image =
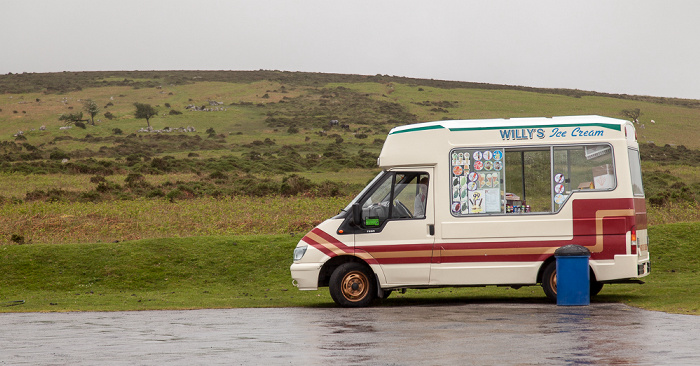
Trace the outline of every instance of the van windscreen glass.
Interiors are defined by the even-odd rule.
[[[628,149],[629,163],[631,176],[633,195],[636,196],[644,196],[644,192],[643,187],[640,161],[639,151],[634,149]]]

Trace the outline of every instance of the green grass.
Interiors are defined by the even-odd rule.
[[[306,232],[322,221],[337,214],[350,201],[349,197],[312,198],[308,197],[224,197],[219,199],[211,198],[199,198],[170,202],[166,199],[121,200],[97,203],[87,202],[46,202],[40,201],[18,204],[0,204],[0,248],[4,248],[1,244],[12,244],[12,235],[22,236],[28,245],[108,242],[143,239],[216,235],[266,234],[285,234]]]
[[[669,248],[668,255],[654,259],[654,272],[645,286],[607,286],[597,301],[616,301],[649,308],[697,314],[697,285],[692,276],[697,266],[691,253],[677,254],[674,245],[696,247],[688,233],[698,234],[700,185],[700,101],[494,85],[390,77],[266,71],[245,72],[153,71],[149,72],[90,72],[0,75],[0,257],[0,301],[25,300],[25,304],[1,309],[28,311],[145,309],[251,306],[330,306],[327,291],[299,292],[289,286],[289,255],[300,234],[339,211],[378,171],[374,163],[389,129],[400,124],[446,119],[493,118],[593,114],[621,118],[620,110],[640,108],[645,128],[638,128],[639,142],[654,141],[657,146],[642,145],[646,198],[664,203],[656,206],[647,204],[654,256]],[[502,288],[448,288],[393,294],[386,305],[481,301],[545,302],[540,287],[516,289]],[[102,109],[97,125],[60,131],[59,115],[83,110],[82,99],[94,99]],[[194,126],[198,132],[168,134],[135,133],[147,123],[134,117],[134,102],[151,104],[160,111],[150,124],[156,129]],[[312,186],[292,197],[273,196],[292,173],[309,180]],[[194,112],[184,109],[188,105],[206,106],[210,100],[222,102],[226,111]],[[255,271],[255,260],[262,260],[270,273],[251,279],[244,274]],[[146,188],[130,187],[124,180],[130,174],[142,174]],[[329,180],[341,190],[332,194],[315,190]],[[55,150],[68,154],[69,163],[48,159]],[[348,130],[327,126],[332,118],[350,126]],[[255,258],[248,250],[269,251],[269,258]],[[99,175],[113,186],[98,191]],[[675,271],[670,262],[691,265]],[[666,144],[685,145],[691,150],[662,146]],[[19,130],[24,131],[25,141],[12,136]],[[24,239],[25,245],[14,245],[12,237]],[[211,179],[212,173],[224,174],[226,179]],[[173,202],[163,195],[181,193]],[[298,127],[299,133],[287,133],[290,126]],[[182,115],[168,115],[170,109],[179,110]],[[103,113],[110,112],[116,117],[108,121]],[[214,128],[217,136],[209,137],[208,128]],[[181,262],[170,260],[177,252]],[[282,236],[238,236],[253,234]],[[113,135],[116,127],[124,134]],[[206,267],[219,271],[208,274]]]
[[[154,239],[114,243],[7,245],[0,248],[0,312],[31,311],[95,311],[299,306],[314,307],[334,306],[326,288],[315,291],[299,291],[291,285],[289,269],[292,251],[301,235],[244,235]],[[700,223],[660,225],[650,228],[652,271],[644,285],[607,285],[592,302],[617,302],[652,310],[700,315],[700,262],[696,254],[700,248],[697,238],[700,234]],[[498,302],[546,303],[541,287],[532,286],[516,290],[497,287],[475,288],[448,288],[425,290],[410,290],[404,294],[393,294],[381,306],[400,306],[453,303]]]
[[[289,275],[290,254],[299,237],[284,236],[263,236],[176,238],[148,240],[107,244],[84,244],[4,246],[0,249],[0,271],[3,275],[0,281],[0,306],[9,305],[8,301],[25,300],[24,305],[11,307],[3,306],[0,311],[95,311],[126,310],[284,306],[307,305],[317,294],[294,292]]]

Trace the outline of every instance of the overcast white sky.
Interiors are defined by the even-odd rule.
[[[0,0],[0,73],[118,70],[252,70],[265,69],[374,75],[378,74],[541,87],[569,88],[605,92],[700,99],[700,0],[582,0],[575,1],[473,0],[364,0],[344,1],[322,0],[235,0],[225,1],[203,0],[111,0]]]

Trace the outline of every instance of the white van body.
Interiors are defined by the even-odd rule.
[[[295,250],[291,272],[294,284],[301,290],[313,290],[329,285],[334,300],[343,306],[364,306],[396,289],[453,286],[506,285],[517,287],[541,283],[550,299],[556,300],[556,277],[553,272],[555,249],[571,244],[581,245],[590,250],[591,293],[596,294],[604,283],[636,281],[650,272],[645,201],[642,187],[638,145],[633,124],[627,121],[598,116],[572,116],[566,117],[439,121],[396,127],[390,131],[378,159],[382,172],[337,216],[323,222],[303,237]]]

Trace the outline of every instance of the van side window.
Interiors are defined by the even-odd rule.
[[[382,227],[387,220],[408,219],[420,219],[425,218],[426,206],[428,202],[428,193],[429,175],[424,172],[392,172],[384,176],[382,181],[377,183],[373,191],[359,203],[362,208],[362,225],[367,228]]]
[[[612,146],[607,144],[579,145],[467,149],[455,149],[451,151],[450,194],[451,210],[452,216],[464,216],[478,214],[506,214],[549,213],[559,211],[565,204],[572,193],[578,191],[590,191],[615,190],[616,184]]]
[[[557,212],[574,191],[606,190],[613,190],[616,186],[616,178],[613,163],[612,147],[606,143],[598,145],[570,146],[555,146],[553,150],[554,172],[553,182],[554,188],[554,207]]]
[[[550,146],[527,149],[506,149],[505,155],[506,173],[506,213],[552,212],[551,162],[550,155]]]
[[[505,193],[503,184],[505,171],[504,150],[496,148],[488,149],[455,149],[451,151],[450,156],[450,207],[453,216],[463,216],[475,214],[502,213],[504,209],[503,201]]]

